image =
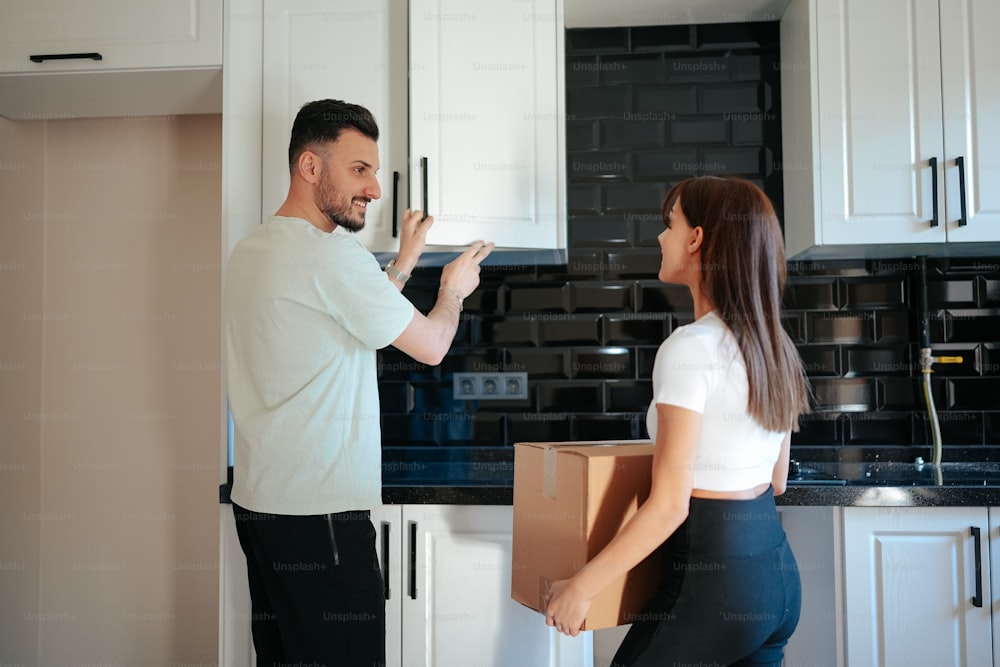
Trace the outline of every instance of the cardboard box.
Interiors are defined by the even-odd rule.
[[[512,599],[544,614],[546,592],[553,581],[569,578],[602,550],[648,496],[650,492],[653,445],[652,441],[592,441],[552,443],[516,443],[514,452],[512,588]],[[589,630],[631,623],[660,583],[661,567],[652,556],[615,581],[594,599],[582,629]]]

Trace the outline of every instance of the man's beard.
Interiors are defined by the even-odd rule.
[[[340,206],[336,203],[344,198],[341,195],[325,176],[320,182],[317,205],[330,222],[352,233],[356,233],[364,228],[365,224],[364,210],[359,210],[360,220],[350,217],[354,207],[353,200],[349,199],[346,206]]]

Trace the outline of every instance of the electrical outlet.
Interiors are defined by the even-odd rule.
[[[453,373],[453,397],[458,400],[522,400],[528,398],[527,377],[527,372],[476,372],[472,373]]]

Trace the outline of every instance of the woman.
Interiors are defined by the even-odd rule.
[[[781,326],[780,308],[785,272],[782,233],[771,203],[757,186],[743,179],[706,176],[682,181],[670,190],[661,209],[666,228],[658,237],[662,255],[659,280],[688,286],[693,297],[695,322],[677,329],[659,348],[653,368],[653,398],[647,414],[647,429],[655,443],[650,496],[616,537],[574,576],[551,586],[545,621],[565,634],[577,635],[594,595],[657,549],[662,549],[664,580],[626,636],[612,664],[634,666],[688,664],[780,666],[784,646],[797,624],[800,606],[800,585],[797,566],[777,517],[774,496],[785,491],[791,434],[800,415],[808,411],[808,391],[798,351]]]

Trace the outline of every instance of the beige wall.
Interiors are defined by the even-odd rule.
[[[0,372],[1,461],[21,464],[0,472],[0,562],[20,565],[0,572],[0,663],[155,665],[215,663],[218,654],[220,282],[221,116],[11,122],[0,119],[0,164],[26,165],[0,171],[0,261],[15,267],[0,273],[1,361],[12,369]]]

